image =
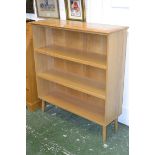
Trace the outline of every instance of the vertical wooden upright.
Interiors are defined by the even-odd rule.
[[[26,104],[28,108],[29,111],[34,111],[36,108],[41,107],[41,101],[38,97],[37,91],[36,80],[36,76],[34,61],[34,52],[33,47],[32,32],[32,28],[31,23],[27,22],[26,25]]]

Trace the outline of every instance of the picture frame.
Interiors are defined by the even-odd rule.
[[[46,18],[58,18],[58,19],[60,18],[59,7],[59,1],[57,0],[35,0],[36,3],[37,17]]]
[[[63,0],[65,1],[66,17],[67,20],[71,20],[82,21],[86,21],[85,5],[85,1],[83,0]]]

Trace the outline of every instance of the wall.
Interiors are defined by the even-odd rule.
[[[129,1],[127,0],[85,0],[86,6],[86,18],[87,22],[95,23],[112,24],[117,25],[121,25],[130,26],[129,19]],[[128,38],[126,58],[125,81],[124,79],[124,90],[123,101],[122,114],[119,118],[119,122],[129,125],[128,104],[129,103],[128,98],[128,64],[129,46],[129,38],[130,28],[128,31]],[[59,0],[60,15],[60,19],[66,19],[64,3],[64,0]],[[37,19],[36,10],[35,8],[35,14],[26,14],[26,17],[31,19],[40,20],[38,17]],[[35,7],[35,3],[34,1],[34,5]]]

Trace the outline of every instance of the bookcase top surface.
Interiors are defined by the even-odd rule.
[[[89,33],[100,34],[108,35],[108,34],[123,30],[128,29],[128,27],[126,26],[117,26],[113,25],[99,24],[90,23],[75,21],[63,20],[55,19],[51,19],[49,20],[43,20],[32,22],[33,25],[37,25],[51,27],[59,29],[63,29],[68,30],[76,31]]]

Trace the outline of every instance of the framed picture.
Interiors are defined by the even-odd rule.
[[[85,19],[85,7],[84,0],[65,0],[66,14],[66,18],[69,20],[74,20],[85,21],[86,17]]]
[[[38,17],[49,18],[60,18],[59,11],[59,5],[58,0],[35,0],[36,4],[37,15]]]

